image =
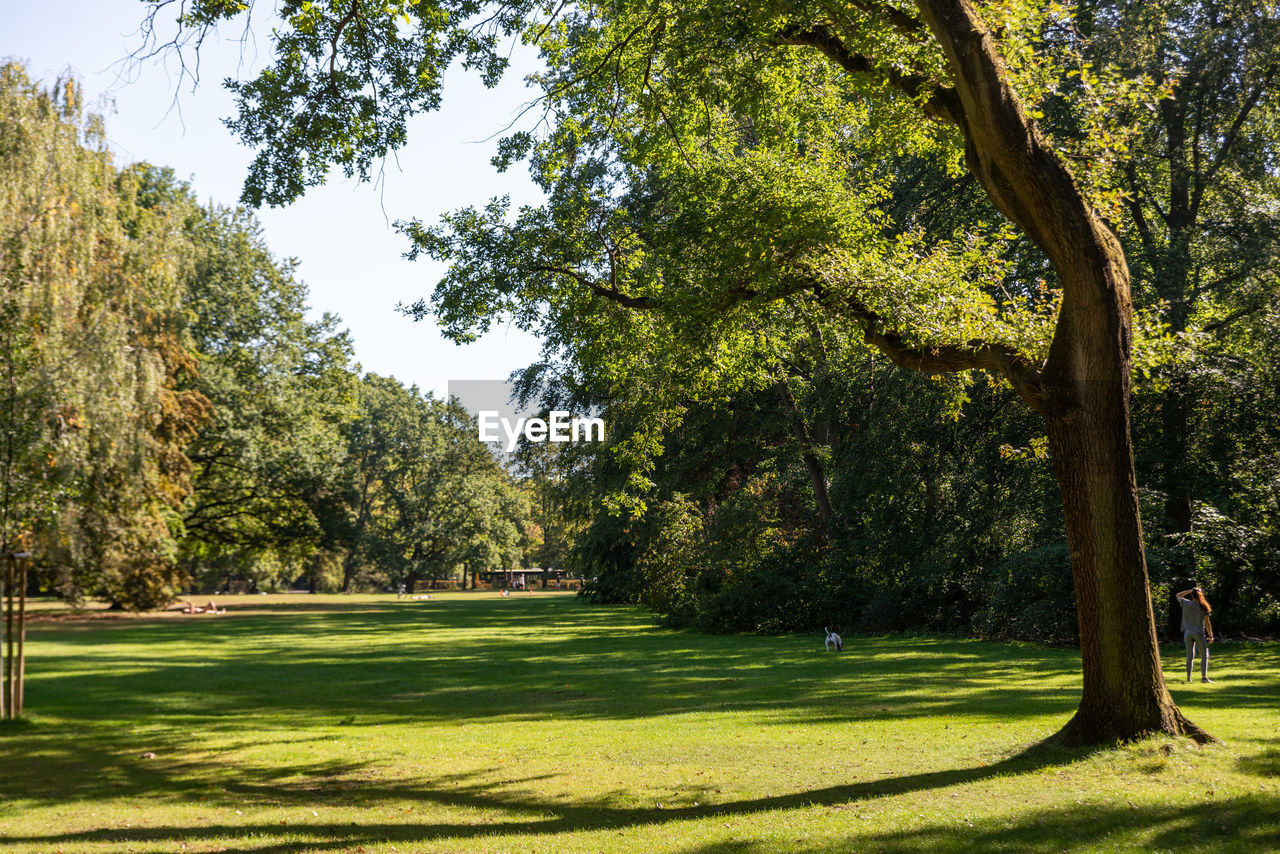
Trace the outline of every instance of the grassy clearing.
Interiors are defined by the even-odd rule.
[[[1228,742],[1203,749],[1168,739],[1092,752],[1026,750],[1065,722],[1078,700],[1077,653],[931,637],[849,638],[844,655],[822,653],[822,637],[724,637],[665,631],[636,610],[591,608],[567,595],[528,596],[446,594],[426,603],[382,597],[233,597],[228,616],[49,620],[30,631],[28,721],[0,729],[0,850],[25,852],[366,851],[842,852],[1140,850],[1255,852],[1280,849],[1280,646],[1214,644],[1213,685],[1173,683],[1176,698],[1194,719]],[[1182,650],[1169,647],[1165,659],[1171,681],[1181,679]]]

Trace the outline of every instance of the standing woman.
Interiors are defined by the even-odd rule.
[[[1202,654],[1200,664],[1202,682],[1211,683],[1207,675],[1209,655],[1208,644],[1214,640],[1212,627],[1209,617],[1211,608],[1200,587],[1196,587],[1175,594],[1182,611],[1182,629],[1187,652],[1187,661],[1186,665],[1187,681],[1191,681],[1192,665],[1197,642]]]

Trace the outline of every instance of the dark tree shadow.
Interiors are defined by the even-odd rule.
[[[371,783],[359,778],[361,763],[325,763],[238,771],[234,779],[220,780],[181,762],[134,763],[117,781],[105,787],[119,796],[121,788],[167,793],[178,798],[212,790],[230,802],[256,801],[284,805],[338,805],[357,802],[371,804],[413,802],[439,807],[463,808],[503,816],[492,823],[371,824],[292,823],[285,825],[258,824],[105,828],[73,833],[8,837],[10,841],[59,847],[78,843],[132,843],[182,838],[189,839],[248,836],[313,836],[307,850],[343,849],[357,844],[387,841],[467,840],[481,836],[553,835],[605,829],[621,830],[715,817],[721,818],[816,806],[851,808],[861,801],[967,784],[998,776],[1028,774],[1044,767],[1078,761],[1091,751],[1040,744],[996,763],[810,789],[790,794],[717,802],[711,789],[689,793],[698,803],[647,808],[618,807],[618,792],[605,793],[592,800],[568,802],[540,798],[534,793],[539,777],[504,782],[504,789],[493,789],[481,775],[457,774],[425,779]],[[92,765],[102,757],[68,747],[64,761]],[[270,852],[296,850],[294,841],[256,846],[255,851]]]
[[[1259,754],[1242,757],[1236,761],[1240,768],[1249,773],[1264,777],[1280,778],[1280,747],[1272,747]]]
[[[798,844],[790,850],[796,854],[849,850],[893,854],[987,852],[1017,854],[1024,852],[1163,851],[1197,850],[1251,854],[1280,851],[1280,805],[1275,798],[1241,797],[1203,805],[1149,806],[1131,807],[1126,804],[1079,806],[1070,810],[1040,810],[997,821],[935,823],[907,832],[857,834],[837,846],[808,847]],[[684,854],[751,854],[765,849],[761,843],[749,840],[718,843],[686,849]]]
[[[304,770],[314,776],[288,783],[259,775],[223,790],[238,803],[247,795],[279,805],[405,802],[478,810],[493,818],[473,823],[335,823],[319,821],[283,825],[259,823],[95,829],[91,831],[8,837],[8,842],[58,848],[88,843],[122,845],[178,839],[189,841],[253,838],[256,853],[344,850],[364,844],[454,842],[513,837],[545,836],[605,830],[623,832],[690,820],[730,818],[798,808],[821,807],[847,811],[856,819],[862,802],[875,798],[944,789],[1000,776],[1019,775],[1085,758],[1087,752],[1040,745],[993,764],[818,788],[786,795],[663,808],[620,808],[610,794],[572,803],[538,798],[530,793],[538,778],[513,781],[526,787],[523,791],[493,790],[475,776],[459,775],[375,785],[361,783],[345,788],[340,778],[356,769],[350,764],[286,770],[290,776]],[[891,854],[925,851],[1047,851],[1152,848],[1156,850],[1197,849],[1256,852],[1280,849],[1280,797],[1258,795],[1227,799],[1210,804],[1166,805],[1083,805],[1065,809],[1041,810],[973,822],[933,823],[908,832],[868,832],[851,834],[838,850],[869,850]],[[764,845],[748,840],[732,840],[689,849],[689,854],[754,851]],[[791,850],[798,852],[834,850],[829,845],[806,847],[797,843]]]

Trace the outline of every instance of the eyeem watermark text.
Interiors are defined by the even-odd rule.
[[[597,418],[574,417],[569,411],[551,410],[549,420],[537,417],[508,418],[502,416],[498,410],[479,410],[478,415],[478,437],[481,442],[490,443],[504,442],[504,447],[507,453],[514,452],[521,434],[529,443],[554,442],[603,441],[605,434],[604,420]]]

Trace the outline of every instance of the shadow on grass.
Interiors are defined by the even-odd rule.
[[[1280,747],[1273,747],[1255,755],[1241,757],[1238,761],[1239,767],[1249,773],[1263,777],[1280,778]]]
[[[914,774],[812,789],[783,795],[717,802],[712,791],[685,793],[700,798],[695,804],[646,807],[617,807],[618,793],[607,793],[593,800],[570,802],[538,798],[533,791],[537,778],[505,782],[525,787],[519,790],[495,789],[479,775],[452,775],[433,779],[374,783],[359,778],[363,769],[358,763],[333,763],[272,769],[243,769],[230,781],[201,780],[199,767],[163,762],[148,767],[134,766],[128,775],[127,787],[189,797],[204,790],[225,803],[320,807],[414,803],[486,816],[474,822],[414,823],[407,816],[404,823],[263,823],[94,829],[90,831],[7,837],[11,842],[60,847],[78,843],[125,844],[180,839],[186,841],[253,837],[255,852],[297,851],[302,836],[307,850],[345,850],[355,845],[393,842],[463,841],[480,837],[543,836],[606,830],[622,831],[704,819],[720,819],[774,811],[817,807],[856,810],[860,801],[952,787],[1000,776],[1028,774],[1046,766],[1066,764],[1086,756],[1089,751],[1039,745],[991,765]],[[699,851],[746,850],[750,848],[710,847]],[[86,755],[82,759],[89,765],[101,757]]]
[[[935,823],[905,832],[878,833],[873,831],[851,835],[839,845],[806,846],[799,840],[787,850],[799,854],[811,854],[834,850],[874,851],[878,854],[915,854],[919,852],[1048,852],[1112,850],[1154,851],[1207,850],[1218,852],[1260,852],[1280,850],[1280,805],[1274,797],[1246,796],[1215,802],[1210,808],[1202,805],[1157,806],[1081,805],[1069,810],[1034,811],[998,821]],[[718,842],[685,850],[683,854],[749,854],[777,847],[753,840]]]
[[[1078,699],[1078,653],[935,638],[859,638],[856,655],[824,655],[817,639],[695,636],[655,629],[641,614],[584,608],[571,600],[529,600],[517,610],[495,602],[451,602],[437,609],[250,617],[190,623],[113,624],[91,633],[41,630],[70,652],[32,655],[27,708],[67,722],[193,724],[211,732],[234,731],[250,719],[277,726],[335,724],[350,714],[362,723],[434,721],[632,720],[684,713],[766,711],[775,723],[848,722],[940,716],[988,721],[1071,715]],[[1216,686],[1170,686],[1194,719],[1201,699],[1231,708],[1274,708],[1280,701],[1280,685],[1255,678],[1232,679],[1230,666],[1246,666],[1253,674],[1280,670],[1280,649],[1242,646],[1219,655],[1224,674]]]
[[[995,764],[886,778],[723,803],[713,790],[687,792],[699,802],[649,808],[625,807],[626,791],[568,803],[537,796],[531,779],[495,788],[486,775],[383,781],[361,761],[280,762],[268,767],[242,767],[220,762],[207,743],[228,754],[265,745],[256,728],[295,728],[299,751],[349,714],[365,722],[540,720],[629,720],[696,712],[768,711],[763,722],[864,721],[935,716],[986,721],[1070,714],[1077,701],[1078,653],[940,638],[860,638],[844,656],[821,652],[821,637],[719,637],[659,630],[640,611],[588,607],[570,598],[480,599],[280,612],[247,613],[202,620],[101,621],[94,624],[45,624],[32,631],[28,707],[42,717],[0,730],[0,794],[44,803],[137,797],[183,803],[344,806],[408,802],[484,814],[473,823],[311,823],[115,828],[9,839],[44,846],[258,836],[266,853],[298,850],[301,835],[308,850],[340,850],[367,843],[554,834],[633,828],[815,806],[855,812],[865,799],[942,789],[1075,761],[1085,753],[1041,746]],[[876,850],[1061,850],[1151,828],[1172,839],[1206,808],[1082,807],[1078,810],[1028,814],[988,826],[928,827],[905,834],[857,835]],[[1257,851],[1276,847],[1275,797],[1224,802]],[[1280,686],[1254,676],[1234,682],[1228,676],[1212,689],[1215,703],[1276,707]],[[1232,659],[1256,675],[1280,668],[1280,648],[1242,645],[1221,650],[1215,661],[1229,675]],[[1280,750],[1240,760],[1251,774],[1275,776]],[[697,851],[752,851],[752,843],[726,841]]]
[[[1208,845],[1219,851],[1263,851],[1280,849],[1280,801],[1274,796],[1244,796],[1204,805],[1167,806],[1081,805],[1068,809],[1035,811],[976,822],[933,823],[904,832],[878,832],[869,824],[860,832],[861,804],[869,799],[943,789],[1000,776],[1028,774],[1046,766],[1064,764],[1086,756],[1086,752],[1039,746],[992,765],[909,775],[774,796],[700,805],[622,809],[609,794],[593,801],[568,803],[538,799],[527,791],[511,792],[488,789],[485,783],[462,775],[385,785],[345,784],[339,777],[358,769],[349,765],[307,769],[291,768],[289,773],[309,772],[312,776],[291,783],[257,777],[217,791],[243,805],[245,796],[265,804],[323,806],[415,802],[484,816],[474,821],[419,823],[406,816],[405,822],[336,823],[323,821],[93,829],[88,831],[8,837],[10,842],[57,847],[79,844],[124,845],[173,840],[194,842],[242,839],[257,854],[279,854],[304,848],[311,851],[347,850],[364,844],[486,841],[515,837],[544,837],[582,832],[642,830],[678,822],[750,816],[757,813],[817,807],[848,812],[853,831],[838,841],[841,850],[869,848],[877,852],[1026,851],[1089,850],[1098,846],[1168,850]],[[688,854],[725,854],[778,848],[760,840],[728,840],[688,849]],[[833,850],[831,840],[810,848],[798,840],[786,850],[800,852]],[[514,781],[531,788],[537,779]],[[161,776],[151,783],[166,785]]]
[[[872,799],[945,789],[999,777],[1028,776],[1045,767],[1066,765],[1087,757],[1091,751],[1042,744],[990,765],[936,771],[812,789],[782,795],[716,802],[712,789],[683,793],[699,801],[684,805],[619,807],[617,791],[573,802],[537,797],[537,777],[506,781],[496,789],[481,775],[458,774],[419,780],[371,781],[362,762],[336,762],[236,769],[229,776],[203,763],[164,758],[124,763],[106,748],[59,744],[60,755],[32,756],[44,779],[102,768],[106,760],[116,760],[90,794],[100,797],[134,793],[188,800],[208,798],[208,806],[376,807],[403,804],[459,810],[459,816],[479,816],[471,821],[414,822],[409,811],[402,822],[262,822],[98,828],[84,831],[6,836],[7,843],[57,848],[91,844],[120,846],[169,841],[217,843],[229,839],[245,840],[245,850],[268,854],[300,850],[333,851],[383,843],[477,842],[578,833],[642,830],[679,822],[751,816],[755,814],[814,807],[847,812],[851,833],[837,841],[841,848],[891,853],[923,851],[1057,851],[1115,847],[1164,850],[1208,846],[1217,851],[1263,851],[1280,849],[1280,799],[1273,795],[1243,796],[1207,804],[1167,805],[1089,804],[1063,809],[1034,811],[972,822],[964,818],[899,832],[876,831],[871,823],[859,828],[864,803]],[[726,854],[778,848],[776,841],[732,839],[687,849],[688,854]],[[833,851],[831,839],[809,848],[798,839],[786,850],[797,852]]]

